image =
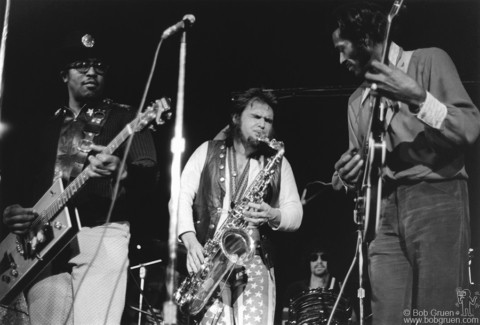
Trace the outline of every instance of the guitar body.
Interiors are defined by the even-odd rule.
[[[35,278],[48,264],[76,235],[80,227],[78,216],[74,211],[69,211],[69,208],[63,207],[49,223],[43,224],[39,224],[31,229],[28,234],[20,236],[10,233],[0,244],[0,303],[6,305],[10,304]],[[63,191],[63,185],[61,180],[57,180],[36,204],[33,208],[40,214],[48,208]],[[40,238],[43,237],[43,243]]]
[[[358,189],[354,213],[357,224],[363,225],[363,236],[365,241],[368,242],[374,239],[378,229],[381,212],[381,199],[383,183],[383,179],[382,174],[385,163],[386,153],[386,144],[382,137],[375,140],[371,133],[369,140],[369,148],[366,159],[366,167],[364,171],[362,186]]]

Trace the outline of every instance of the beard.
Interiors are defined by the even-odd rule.
[[[359,77],[364,78],[365,74],[368,70],[370,66],[370,62],[374,59],[370,52],[368,52],[363,46],[359,48],[358,53],[358,58],[359,66],[361,71]]]
[[[373,58],[372,54],[366,49],[364,45],[360,44],[360,45],[355,46],[355,51],[352,56],[353,60],[357,62],[357,68],[355,72],[354,70],[354,76],[359,79],[363,79],[365,74],[370,66],[370,62]]]
[[[258,138],[252,136],[248,136],[250,137],[246,138],[246,142],[251,146],[255,148],[259,148],[262,143]]]
[[[253,148],[258,149],[263,143],[257,139],[259,138],[250,135],[246,136],[242,133],[241,129],[241,125],[237,124],[233,124],[233,136],[236,138],[241,140],[241,142]]]

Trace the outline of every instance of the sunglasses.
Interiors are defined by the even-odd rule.
[[[85,74],[93,67],[94,70],[97,74],[102,75],[106,73],[109,67],[106,63],[99,61],[76,61],[66,66],[69,69],[74,69],[78,71],[80,73]]]
[[[319,260],[317,259],[319,258],[323,261],[327,261],[328,259],[326,254],[324,253],[311,253],[309,256],[309,261],[312,262]]]

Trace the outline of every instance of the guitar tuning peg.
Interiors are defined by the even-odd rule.
[[[158,130],[152,125],[151,124],[148,128],[152,131],[155,132]]]
[[[168,111],[169,112],[163,112],[157,116],[156,123],[159,125],[163,125],[168,119],[169,121],[172,116],[172,112]]]

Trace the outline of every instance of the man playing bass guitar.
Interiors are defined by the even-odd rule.
[[[467,178],[464,161],[466,147],[476,141],[480,131],[480,115],[463,86],[455,66],[450,58],[443,50],[436,48],[424,48],[406,52],[395,43],[383,44],[386,16],[377,8],[365,3],[345,6],[336,11],[332,38],[334,46],[340,53],[340,63],[361,80],[362,84],[349,98],[348,114],[349,148],[335,164],[334,189],[354,190],[368,161],[362,156],[362,146],[367,135],[372,100],[379,96],[388,103],[385,120],[386,159],[382,174],[383,184],[379,222],[375,236],[368,246],[369,271],[372,293],[373,324],[403,324],[405,315],[415,310],[455,310],[456,287],[466,287],[468,252],[470,239]],[[389,48],[386,64],[379,63],[383,47]]]

